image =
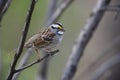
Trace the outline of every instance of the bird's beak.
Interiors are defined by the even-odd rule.
[[[64,28],[63,30],[62,28],[61,31],[65,32]]]

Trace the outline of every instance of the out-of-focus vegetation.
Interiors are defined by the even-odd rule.
[[[2,60],[2,80],[5,80],[6,75],[7,77],[8,70],[10,66],[10,63],[13,59],[15,51],[19,43],[20,38],[22,33],[23,25],[24,25],[26,16],[30,2],[30,0],[12,0],[12,2],[8,10],[3,18],[0,30],[1,39],[1,43],[0,48],[1,46]],[[66,60],[67,60],[68,56],[71,51],[72,46],[76,37],[80,30],[80,28],[84,23],[85,18],[88,13],[87,14],[86,6],[83,5],[84,0],[81,1],[77,1],[72,4],[65,12],[60,19],[59,23],[60,22],[62,23],[66,30],[63,41],[60,46],[59,45],[61,51],[60,52],[57,56],[56,54],[51,61],[49,71],[49,80],[57,80],[59,77],[60,79],[60,74],[61,74],[64,68]],[[29,31],[27,39],[28,38],[34,34],[40,31],[43,26],[44,26],[44,22],[46,17],[47,8],[48,6],[49,0],[38,0],[37,4],[36,4],[34,12],[32,18]],[[23,71],[18,80],[34,80],[36,76],[37,72],[38,69],[36,68],[40,65],[36,65],[32,67],[24,71]],[[34,55],[30,58],[30,62],[31,61],[36,59],[36,54],[32,54]],[[84,9],[81,7],[85,7]],[[81,15],[83,16],[80,16]]]
[[[66,30],[63,41],[59,47],[60,51],[60,53],[56,55],[51,59],[50,64],[49,70],[48,77],[49,80],[56,80],[60,79],[60,78],[69,55],[71,52],[72,47],[77,36],[82,27],[84,26],[86,19],[89,15],[97,0],[90,0],[92,1],[84,0],[75,0],[75,2],[66,10],[62,16],[59,21],[60,22],[62,23]],[[24,25],[26,16],[30,2],[30,0],[12,0],[12,2],[8,10],[4,16],[1,25],[3,26],[1,27],[0,28],[0,45],[2,65],[2,76],[2,80],[5,80],[6,75],[7,77],[8,70],[10,66],[10,63],[13,59],[15,51],[19,43],[20,38],[22,33],[23,25]],[[104,19],[101,23],[100,29],[99,27],[96,35],[95,33],[96,39],[95,37],[87,47],[88,51],[85,52],[85,59],[84,57],[80,64],[80,69],[77,74],[78,78],[79,73],[83,70],[84,70],[84,66],[95,60],[93,59],[97,56],[99,56],[98,52],[104,48],[103,46],[107,45],[108,44],[107,41],[103,41],[106,39],[110,41],[112,40],[109,40],[111,35],[109,33],[110,30],[112,31],[110,33],[114,34],[112,32],[113,28],[112,27],[110,28],[112,29],[108,30],[108,24],[106,25],[102,25],[106,23],[105,21],[108,21],[108,19]],[[31,36],[40,31],[41,29],[45,24],[44,25],[45,21],[47,12],[49,0],[38,0],[38,1],[35,7],[32,18],[29,31],[28,34],[27,39]],[[18,80],[35,80],[38,69],[39,64],[37,64],[29,68],[22,72],[22,74],[20,75]],[[30,62],[36,59],[37,58],[36,54],[33,53],[29,61]],[[116,33],[116,34],[120,31],[115,31]],[[112,24],[113,21],[110,19]],[[107,17],[112,17],[108,15]],[[114,24],[110,25],[113,26]],[[115,29],[118,30],[120,29]],[[25,48],[24,51],[26,50]]]

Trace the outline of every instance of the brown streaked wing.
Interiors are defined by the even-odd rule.
[[[37,47],[41,47],[49,43],[45,41],[40,38],[42,37],[38,38],[34,41],[34,46]]]
[[[43,47],[49,45],[51,42],[50,38],[51,39],[53,39],[55,35],[54,32],[53,34],[49,28],[47,28],[40,34],[42,35],[46,35],[43,37],[41,36],[34,41],[34,46],[39,47]],[[41,37],[42,37],[42,38],[41,39]]]
[[[26,42],[24,47],[28,48],[32,47],[33,43],[35,47],[41,47],[46,46],[50,43],[51,43],[52,40],[56,34],[51,32],[52,31],[48,28],[44,28],[43,31],[38,33],[34,35]],[[41,38],[43,34],[44,35],[46,35],[42,38]],[[43,41],[43,39],[44,39],[44,40]]]
[[[47,28],[43,28],[43,31],[41,31],[34,35],[29,39],[28,40],[25,44],[24,46],[25,48],[29,48],[33,46],[31,45],[33,45],[35,40],[41,36],[42,34],[46,29]]]
[[[24,47],[28,48],[32,47],[33,42],[38,38],[40,37],[40,33],[38,33],[34,35],[29,39],[28,40],[25,44]]]

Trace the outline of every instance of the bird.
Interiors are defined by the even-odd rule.
[[[40,50],[41,50],[48,53],[48,54],[53,51],[56,46],[58,46],[58,44],[62,41],[63,37],[63,32],[64,34],[65,30],[61,23],[54,23],[48,26],[49,27],[44,27],[41,31],[34,35],[29,39],[28,40],[27,42],[26,40],[24,47],[27,48],[31,48],[35,50],[38,55],[39,60],[40,58]]]

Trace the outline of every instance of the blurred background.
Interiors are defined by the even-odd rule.
[[[120,48],[119,37],[120,29],[119,25],[120,25],[119,21],[120,19],[118,16],[117,20],[114,20],[115,14],[115,12],[106,12],[95,33],[89,43],[79,64],[77,72],[75,77],[74,80],[89,80],[90,74],[96,70],[100,65],[113,56],[117,54],[114,53],[118,53]],[[59,80],[66,64],[68,58],[70,54],[76,38],[84,26],[87,18],[88,18],[93,8],[96,4],[98,0],[75,0],[70,6],[63,14],[60,18],[59,22],[62,23],[66,30],[63,40],[60,46],[59,45],[60,53],[56,55],[51,59],[48,72],[48,79],[51,80]],[[26,16],[30,2],[30,0],[12,0],[12,2],[10,6],[4,16],[1,23],[0,32],[0,63],[1,67],[0,76],[0,80],[5,80],[6,76],[7,76],[11,61],[12,61],[15,53],[15,49],[16,49],[19,43],[23,28],[25,21]],[[31,22],[28,34],[27,39],[29,38],[36,33],[39,32],[44,25],[48,8],[49,0],[38,0],[37,5],[36,3],[35,9],[33,13]],[[19,80],[34,80],[36,79],[37,71],[38,73],[39,64],[37,64],[23,71],[22,72],[18,79]],[[36,60],[37,56],[37,55],[33,53],[29,60],[29,62]],[[120,1],[118,0],[112,0],[111,4],[116,4]],[[109,80],[111,80],[107,78],[103,76],[103,78],[99,80]],[[110,71],[109,73],[110,74],[106,76],[111,76]],[[117,40],[116,44],[115,42],[116,38]],[[113,78],[112,80],[118,80]],[[24,51],[26,50],[25,48]],[[116,70],[117,71],[120,69]]]

